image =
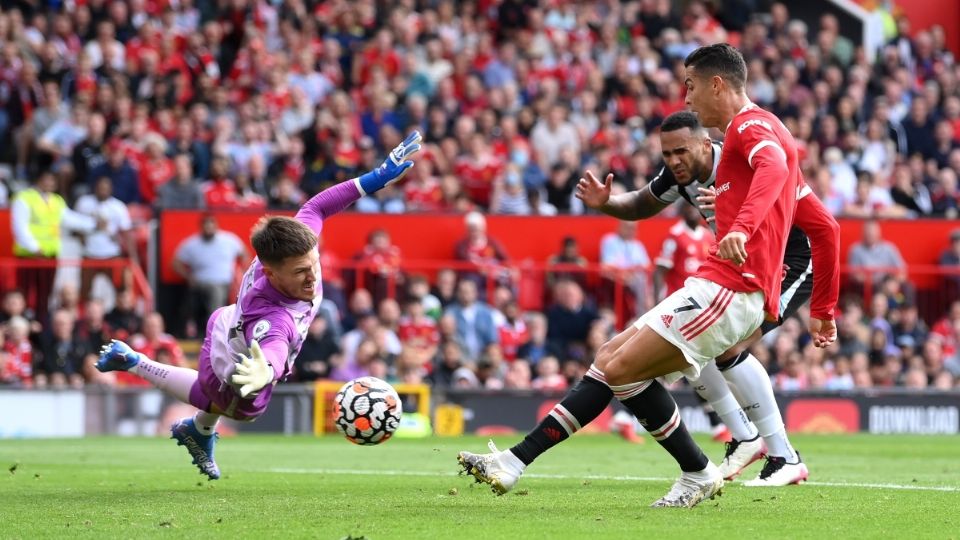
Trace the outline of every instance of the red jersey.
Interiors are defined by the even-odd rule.
[[[498,331],[499,341],[504,358],[510,361],[516,360],[520,347],[529,340],[530,335],[524,320],[518,317],[512,324],[506,320],[498,327]]]
[[[711,247],[714,243],[715,239],[711,231],[699,225],[692,231],[683,220],[673,225],[663,243],[660,254],[655,261],[656,265],[670,270],[665,274],[666,294],[668,295],[682,288],[685,280],[696,273],[700,266],[707,258]]]
[[[747,236],[745,248],[748,256],[743,266],[718,258],[715,248],[696,275],[734,291],[743,292],[762,291],[765,297],[764,310],[769,320],[778,320],[779,304],[785,247],[796,209],[797,193],[801,183],[796,145],[792,136],[775,115],[751,103],[738,112],[727,127],[721,157],[716,174],[716,228],[718,241],[734,230]]]
[[[141,195],[144,201],[149,204],[153,203],[156,197],[157,192],[161,186],[171,180],[175,175],[175,169],[172,161],[164,156],[157,160],[143,160],[140,165],[139,172],[140,177],[139,180]]]
[[[425,348],[438,345],[440,340],[440,335],[435,321],[428,317],[421,317],[416,319],[406,316],[402,316],[398,322],[397,334],[401,342],[406,345],[421,348]]]
[[[404,187],[404,192],[408,210],[428,212],[438,212],[442,210],[443,204],[443,194],[439,183],[434,177],[428,177],[419,182],[408,182]]]
[[[8,341],[4,344],[3,349],[8,355],[6,362],[0,363],[0,382],[4,382],[9,383],[18,382],[28,387],[32,387],[32,377],[33,353],[32,346],[28,340],[24,340],[18,344]]]
[[[233,209],[238,207],[238,199],[234,183],[228,179],[212,179],[200,185],[203,193],[207,209]]]

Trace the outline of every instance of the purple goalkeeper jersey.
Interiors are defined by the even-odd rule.
[[[258,341],[274,371],[274,383],[288,375],[306,337],[310,324],[317,313],[322,299],[321,276],[317,274],[317,293],[312,302],[289,298],[277,291],[269,282],[258,259],[254,259],[243,278],[236,303],[219,309],[211,316],[207,326],[207,332],[199,358],[199,380],[191,394],[191,403],[207,411],[211,402],[228,416],[246,419],[258,417],[266,407],[274,385],[265,386],[254,398],[242,399],[229,382],[239,354],[249,355],[249,345],[254,338]],[[361,196],[353,181],[347,181],[328,189],[310,199],[295,216],[319,235],[325,219],[341,211]]]

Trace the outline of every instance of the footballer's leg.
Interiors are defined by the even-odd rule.
[[[769,377],[760,362],[747,350],[741,350],[739,345],[734,351],[733,357],[718,360],[717,365],[749,417],[756,426],[765,443],[767,451],[765,466],[758,477],[745,483],[748,486],[780,486],[800,483],[808,479],[809,473],[799,454],[792,446],[786,433],[781,413],[775,398]]]
[[[716,466],[710,462],[688,432],[679,414],[679,409],[669,392],[655,378],[683,370],[690,367],[682,353],[671,343],[644,325],[625,343],[614,351],[598,351],[597,364],[605,373],[615,397],[634,414],[649,433],[675,459],[683,473],[667,495],[652,504],[656,507],[670,506],[691,507],[718,494],[723,485],[722,476]]]
[[[634,324],[639,331],[611,355],[598,355],[597,364],[617,398],[634,413],[651,434],[677,461],[683,471],[680,478],[666,496],[655,502],[654,506],[692,506],[718,493],[723,484],[722,474],[703,454],[684,427],[674,400],[656,378],[664,376],[669,383],[683,376],[698,380],[702,368],[716,356],[750,335],[762,322],[763,295],[759,292],[738,293],[701,278],[689,278],[685,285],[651,310]]]
[[[491,440],[489,444],[491,453],[479,454],[464,451],[459,453],[458,460],[466,473],[473,475],[477,481],[490,484],[495,493],[502,494],[511,490],[516,484],[524,469],[538,457],[573,434],[599,416],[608,406],[614,392],[607,386],[603,372],[594,363],[585,375],[534,429],[530,431],[520,443],[505,451],[498,450]],[[601,347],[601,351],[618,349],[632,336],[639,331],[632,325]]]
[[[725,480],[730,480],[737,476],[743,469],[764,456],[766,448],[763,440],[759,435],[757,428],[752,424],[721,373],[714,362],[710,362],[701,369],[699,380],[690,381],[695,391],[710,403],[729,429],[732,437],[726,444],[724,458],[719,464],[719,468]]]
[[[215,428],[219,415],[203,412],[210,409],[211,403],[200,390],[199,373],[195,370],[159,363],[134,350],[121,341],[114,340],[102,348],[96,367],[100,372],[115,371],[126,371],[137,375],[182,402],[198,407],[200,411],[193,417],[182,418],[171,427],[172,437],[177,440],[177,444],[185,446],[200,471],[210,479],[217,479],[221,475],[213,457],[213,449],[216,439]]]

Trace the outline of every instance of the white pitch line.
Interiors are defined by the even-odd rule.
[[[457,473],[401,470],[321,469],[293,468],[271,468],[264,472],[287,474],[320,474],[374,476],[392,476],[435,477],[457,476]],[[928,486],[874,483],[838,482],[831,482],[807,481],[804,485],[830,487],[848,487],[882,489],[928,491],[951,492],[960,492],[960,487],[946,486]],[[616,475],[567,475],[530,473],[523,476],[530,478],[565,480],[596,480],[619,481],[664,482],[676,480],[675,478]]]

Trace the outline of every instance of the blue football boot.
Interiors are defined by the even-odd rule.
[[[202,474],[206,475],[211,480],[220,479],[220,470],[214,459],[214,448],[218,435],[215,433],[211,435],[204,435],[195,427],[194,418],[185,418],[178,421],[171,426],[172,439],[176,440],[178,446],[185,446],[192,459],[192,463],[196,465]]]
[[[130,346],[123,342],[115,339],[104,345],[101,349],[99,358],[95,365],[96,369],[101,372],[118,371],[127,371],[138,364],[141,358],[141,354],[133,350]]]

